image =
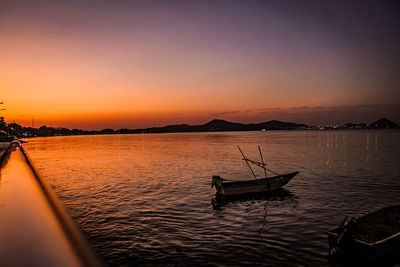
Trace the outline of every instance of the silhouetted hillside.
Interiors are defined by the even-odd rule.
[[[266,122],[255,124],[248,124],[236,123],[218,119],[215,119],[211,121],[202,125],[193,125],[193,126],[185,124],[179,125],[170,125],[163,127],[154,127],[150,128],[133,130],[133,131],[138,132],[152,133],[173,132],[195,132],[218,131],[253,131],[265,129],[268,130],[287,130],[305,128],[309,126],[303,124],[299,124],[287,122],[273,121]]]
[[[391,121],[385,118],[382,118],[374,122],[369,124],[370,128],[399,128],[400,126],[394,122]]]
[[[195,126],[194,127],[201,131],[238,131],[242,130],[245,125],[240,123],[236,123],[230,122],[223,120],[217,119],[215,119],[203,125],[199,125]]]
[[[86,135],[111,134],[126,134],[149,133],[161,133],[184,132],[199,132],[222,131],[260,131],[264,129],[267,130],[293,130],[300,129],[317,130],[321,129],[320,127],[312,126],[311,127],[304,124],[300,124],[273,120],[267,122],[248,124],[236,123],[218,119],[215,119],[201,125],[192,125],[184,124],[170,125],[162,127],[154,127],[142,129],[129,129],[125,128],[116,130],[111,129],[95,130],[68,129],[61,127],[52,127],[42,126],[38,128],[28,127],[24,127],[16,123],[5,123],[4,120],[0,124],[0,129],[6,131],[10,136],[23,137],[48,136]],[[384,129],[389,128],[395,128],[400,129],[399,125],[385,118],[381,119],[369,124],[365,123],[357,124],[351,123],[335,126],[327,126],[323,129],[341,130],[339,129],[375,129],[380,128]]]

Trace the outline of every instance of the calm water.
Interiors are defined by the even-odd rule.
[[[171,265],[238,265],[327,264],[327,230],[341,222],[345,215],[361,215],[388,205],[400,204],[400,131],[380,130],[381,131],[292,131],[128,135],[55,137],[30,139],[24,146],[42,175],[47,179],[72,216],[80,226],[97,254],[109,265],[158,265],[167,263]],[[238,144],[249,158],[258,158],[257,144],[261,146],[264,157],[271,169],[281,173],[299,170],[300,174],[288,184],[282,194],[277,196],[226,203],[216,210],[211,203],[216,191],[210,187],[211,176],[217,174],[223,177],[236,180],[247,179],[252,177],[239,155]]]

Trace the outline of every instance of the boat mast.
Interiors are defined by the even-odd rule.
[[[258,148],[262,162],[263,168],[265,174],[265,178],[267,178],[267,172],[265,166],[266,164],[264,162],[261,150],[259,145],[258,144]]]
[[[246,158],[243,153],[239,146],[239,145],[237,146],[239,150],[243,157],[243,160],[245,160],[247,164],[247,165],[249,168],[251,172],[257,181],[258,181],[258,180],[256,176],[249,163],[248,164],[249,159]]]
[[[256,176],[251,167],[249,163],[249,162],[252,163],[257,166],[264,169],[264,172],[268,171],[276,175],[280,176],[281,175],[277,173],[267,168],[266,169],[266,164],[264,163],[260,148],[259,146],[258,146],[262,161],[262,162],[255,161],[250,159],[246,158],[243,153],[239,146],[238,147],[238,148],[241,153],[243,157],[243,160],[245,160],[248,166],[254,177],[256,177]],[[258,180],[257,177],[256,180]],[[266,176],[267,178],[267,175]]]

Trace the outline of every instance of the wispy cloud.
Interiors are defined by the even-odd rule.
[[[225,119],[235,120],[242,122],[258,122],[272,120],[278,120],[287,121],[310,124],[310,125],[327,124],[338,124],[350,122],[370,122],[382,117],[386,117],[397,122],[400,121],[400,104],[375,104],[364,104],[362,105],[348,105],[326,106],[300,106],[287,108],[275,107],[255,108],[251,109],[222,112],[211,114],[214,116],[226,116]]]
[[[277,108],[260,108],[250,109],[247,111],[263,112],[274,112],[279,111],[282,109],[279,107],[275,107]]]
[[[233,111],[227,111],[210,114],[213,116],[221,116],[228,115],[237,114],[241,112],[237,110]]]

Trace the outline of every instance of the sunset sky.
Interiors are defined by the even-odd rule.
[[[0,113],[8,121],[30,126],[33,118],[36,127],[42,125],[89,129],[115,128],[135,128],[185,123],[201,124],[215,118],[244,123],[269,121],[273,119],[311,124],[333,124],[347,122],[371,122],[383,116],[400,123],[400,4],[395,1],[362,1],[350,3],[346,1],[97,1],[2,1],[0,3],[0,102],[4,101],[0,108],[7,108]]]

